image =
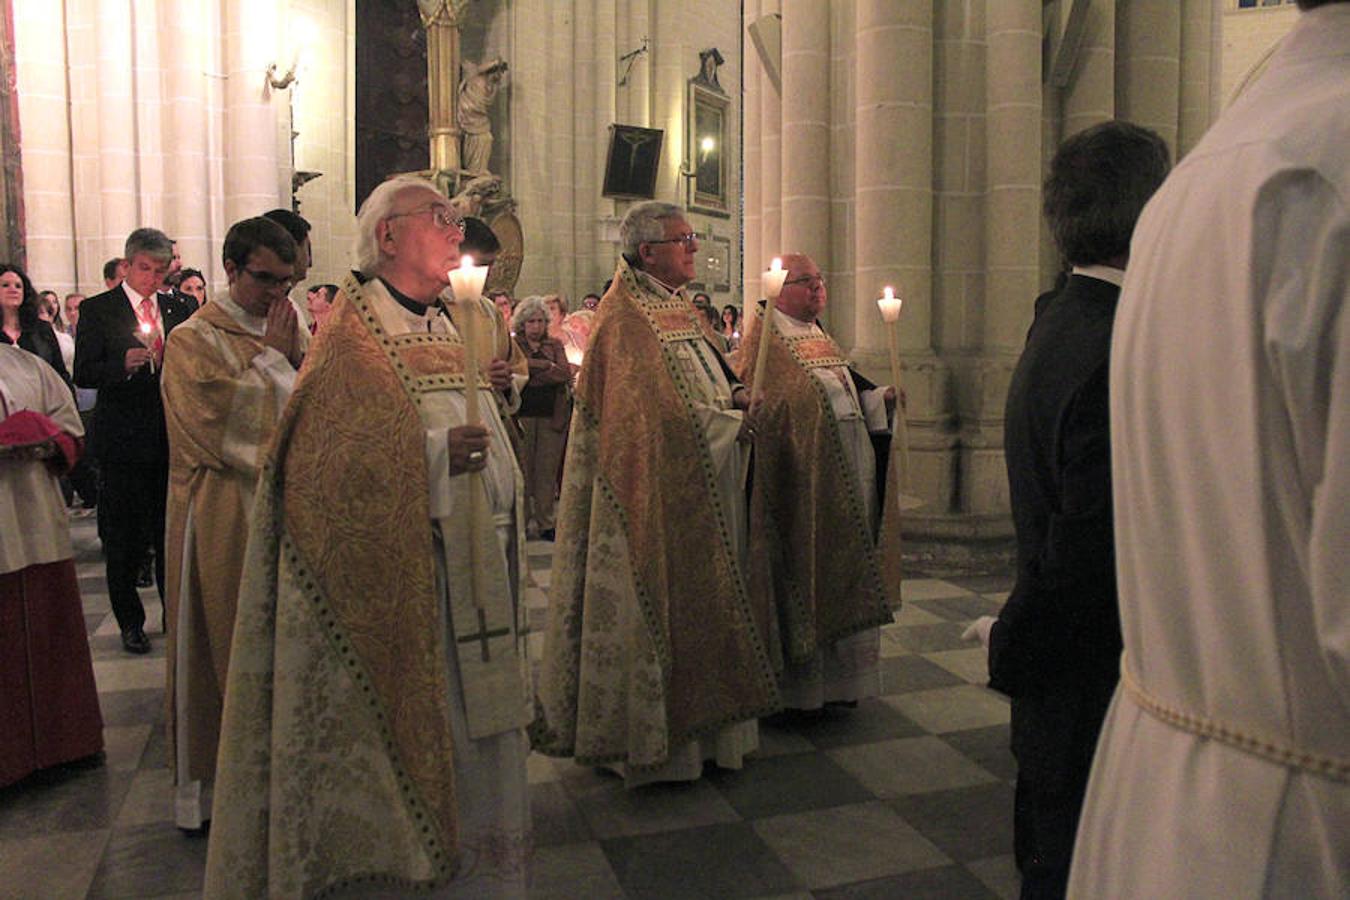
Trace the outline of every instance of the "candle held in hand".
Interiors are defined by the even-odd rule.
[[[781,258],[775,257],[772,261],[769,269],[765,271],[762,277],[762,283],[765,295],[770,300],[776,299],[780,294],[783,285],[788,273],[783,267]]]

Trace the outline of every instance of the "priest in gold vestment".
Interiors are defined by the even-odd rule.
[[[772,597],[771,644],[785,707],[816,710],[828,703],[856,701],[880,693],[880,626],[889,622],[900,601],[899,504],[884,503],[878,482],[885,482],[894,387],[879,388],[858,374],[818,321],[827,301],[827,288],[818,267],[808,256],[797,254],[782,259],[788,273],[779,296],[772,304],[773,328],[763,327],[766,304],[744,342],[739,362],[748,387],[758,393],[753,373],[764,334],[771,336],[763,377],[764,405],[758,410],[751,509],[749,582],[753,597]],[[893,498],[900,488],[895,477],[885,486]]]
[[[203,308],[169,335],[161,380],[170,458],[166,548],[167,676],[169,763],[174,774],[176,823],[181,829],[198,829],[209,819],[221,713],[239,585],[258,469],[293,386],[302,351],[301,325],[285,293],[293,281],[297,247],[283,227],[261,216],[233,224],[223,242],[223,265],[229,281],[229,294]]]
[[[749,455],[743,418],[749,395],[706,338],[681,287],[692,278],[697,239],[678,206],[653,201],[632,207],[620,228],[624,256],[599,310],[579,379],[566,459],[551,584],[551,606],[539,686],[541,709],[534,736],[541,752],[619,769],[628,785],[698,779],[705,758],[735,768],[758,743],[757,718],[780,707],[774,675],[763,639],[764,611],[752,608],[744,583],[745,483]]]
[[[356,272],[345,280],[329,321],[311,346],[260,477],[229,671],[204,893],[209,897],[387,896],[411,891],[458,896],[524,897],[529,819],[525,765],[532,708],[517,599],[523,541],[520,477],[494,402],[478,402],[482,425],[468,425],[469,377],[481,393],[510,379],[509,368],[499,359],[477,372],[465,370],[465,347],[438,300],[459,257],[462,221],[431,183],[404,175],[375,188],[357,216]]]

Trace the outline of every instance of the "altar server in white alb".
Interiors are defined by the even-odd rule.
[[[1178,166],[1139,219],[1116,319],[1110,376],[1116,558],[1125,653],[1121,683],[1101,734],[1077,839],[1068,894],[1075,897],[1344,897],[1350,888],[1350,323],[1345,315],[1350,284],[1350,2],[1302,2],[1303,14],[1262,73]]]

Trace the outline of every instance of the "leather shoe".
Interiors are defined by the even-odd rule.
[[[122,630],[121,636],[124,649],[129,653],[141,655],[149,653],[151,649],[151,644],[142,627],[137,626]]]

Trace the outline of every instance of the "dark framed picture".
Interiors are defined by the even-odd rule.
[[[707,86],[696,79],[691,79],[688,85],[687,130],[688,139],[687,156],[694,175],[689,179],[687,205],[692,210],[724,217],[729,215],[728,193],[729,163],[726,147],[728,134],[729,102],[728,96]]]
[[[660,162],[664,130],[617,124],[612,124],[602,191],[604,197],[653,199],[655,195],[655,185]]]

